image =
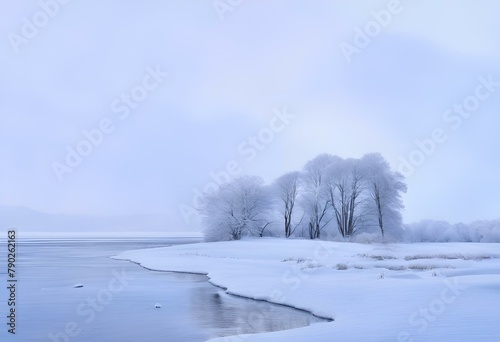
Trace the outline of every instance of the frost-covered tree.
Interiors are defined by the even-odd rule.
[[[400,230],[403,226],[401,211],[404,207],[402,200],[402,193],[406,193],[407,189],[403,175],[397,172],[391,171],[389,164],[379,153],[372,153],[364,156],[361,160],[364,170],[365,191],[367,192],[367,199],[364,210],[365,210],[367,219],[375,223],[379,227],[383,238],[387,230],[393,231]]]
[[[326,191],[328,195],[328,199],[336,221],[339,233],[344,237],[350,237],[356,230],[360,224],[364,213],[360,209],[360,204],[362,199],[364,174],[359,159],[347,159],[343,160],[339,158],[336,162],[331,164],[326,171]]]
[[[328,209],[329,201],[325,187],[325,182],[326,172],[329,166],[337,162],[341,158],[327,154],[321,154],[305,164],[302,175],[302,180],[304,188],[304,193],[301,199],[301,205],[308,218],[308,234],[310,239],[320,238],[321,232],[327,225],[332,218],[328,214]]]
[[[244,235],[262,236],[266,234],[276,235],[276,229],[281,230],[279,221],[283,222],[285,237],[289,238],[300,224],[302,228],[302,235],[313,239],[320,238],[323,231],[327,231],[329,223],[333,221],[342,237],[350,237],[362,229],[380,229],[383,238],[389,231],[394,238],[394,233],[403,231],[401,211],[403,208],[402,193],[406,192],[406,185],[401,174],[391,171],[388,163],[379,153],[365,155],[360,159],[345,159],[328,154],[321,154],[306,163],[302,171],[290,172],[276,179],[271,186],[265,186],[261,177],[245,176],[223,185],[215,192],[204,196],[200,209],[205,229],[205,237],[207,241],[238,240]],[[271,216],[279,212],[280,218]],[[471,235],[470,239],[476,239]]]
[[[279,201],[277,205],[279,213],[284,221],[284,232],[286,238],[290,237],[302,220],[297,223],[293,223],[294,214],[296,211],[296,203],[299,193],[299,185],[301,174],[297,171],[293,171],[285,174],[276,179],[273,183],[272,187],[272,191]]]
[[[204,196],[200,210],[204,227],[205,240],[210,241],[240,240],[243,235],[249,235],[262,236],[266,227],[270,224],[267,215],[272,206],[270,202],[271,199],[262,178],[254,176],[243,176],[221,186],[218,191]]]

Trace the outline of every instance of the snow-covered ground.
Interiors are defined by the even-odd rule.
[[[303,328],[264,334],[246,335],[210,340],[215,341],[442,341],[500,341],[500,244],[456,243],[384,244],[365,244],[264,238],[238,241],[182,245],[162,248],[130,251],[120,254],[115,258],[132,260],[149,269],[207,274],[212,284],[226,288],[228,293],[291,306],[309,311],[318,316],[334,319],[331,323],[319,323]],[[259,319],[259,312],[249,313],[247,325]]]

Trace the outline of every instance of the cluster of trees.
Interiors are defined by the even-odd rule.
[[[261,177],[253,176],[243,176],[223,185],[213,193],[205,194],[200,208],[206,241],[237,240],[246,235],[259,236],[280,234],[286,237],[299,236],[315,239],[336,233],[343,238],[348,238],[360,232],[378,230],[382,236],[402,228],[402,219],[401,212],[403,205],[401,196],[407,189],[403,176],[399,173],[393,172],[385,159],[377,152],[358,159],[345,159],[329,154],[322,154],[309,161],[301,171],[290,172],[281,176],[270,185],[266,185]]]

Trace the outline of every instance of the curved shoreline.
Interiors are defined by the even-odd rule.
[[[169,273],[180,274],[200,275],[206,277],[209,284],[220,289],[224,290],[226,294],[240,298],[252,300],[258,302],[264,302],[270,304],[289,308],[305,313],[307,313],[319,319],[322,319],[328,321],[324,323],[330,323],[336,320],[333,318],[318,315],[308,310],[301,308],[296,307],[292,305],[280,303],[276,303],[265,299],[258,299],[243,295],[239,294],[231,293],[228,288],[220,285],[214,284],[211,280],[207,273],[199,272],[187,272],[179,271],[159,270],[153,269],[145,266],[140,263],[130,259],[123,259],[112,257],[110,259],[127,261],[137,265],[149,271]],[[294,330],[292,329],[286,329],[289,330]]]

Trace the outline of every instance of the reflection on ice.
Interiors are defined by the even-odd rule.
[[[192,314],[196,318],[203,329],[213,331],[218,336],[225,336],[239,334],[269,332],[296,328],[306,326],[318,322],[325,322],[325,320],[316,317],[308,313],[284,306],[272,304],[264,301],[256,301],[229,295],[222,290],[212,286],[213,287],[203,287],[193,288],[191,291],[190,305]]]

